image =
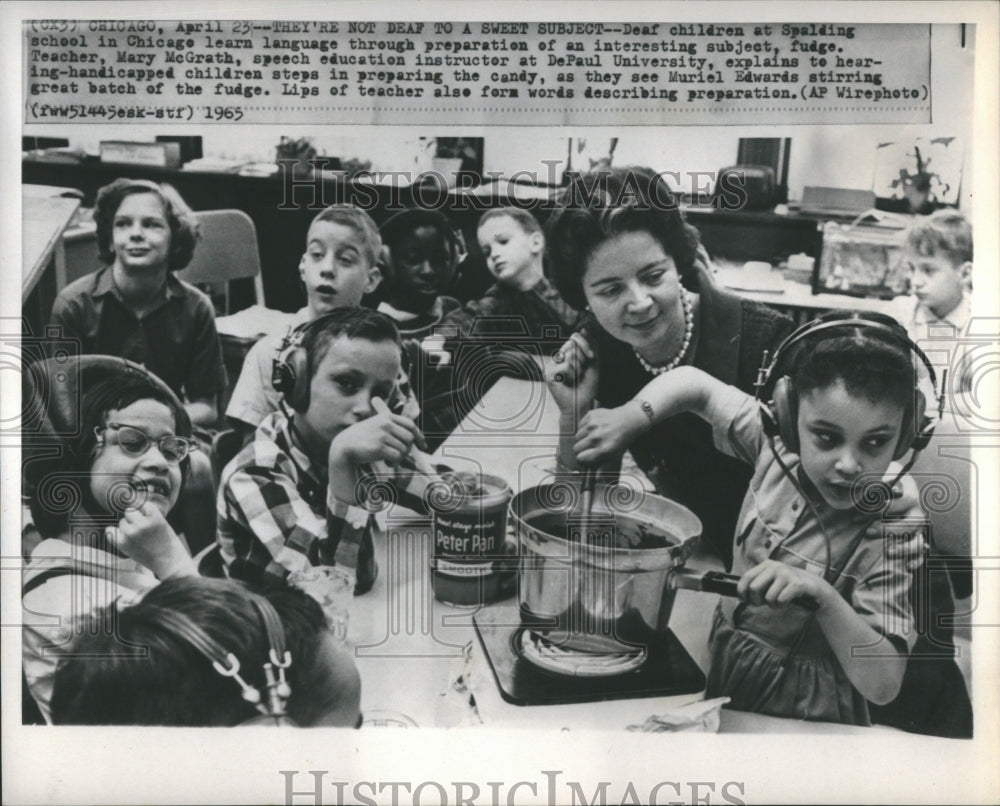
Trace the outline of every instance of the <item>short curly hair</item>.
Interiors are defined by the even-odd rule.
[[[696,288],[696,258],[701,244],[697,230],[686,222],[679,208],[677,199],[662,175],[649,168],[635,166],[598,170],[576,178],[562,193],[546,225],[546,239],[551,277],[564,300],[581,310],[587,305],[582,280],[588,262],[595,249],[609,239],[626,232],[645,232],[651,235],[674,261],[683,284],[692,290]]]
[[[151,193],[161,200],[171,232],[170,247],[168,257],[168,271],[174,271],[185,268],[191,261],[199,234],[199,226],[196,216],[177,191],[170,185],[165,183],[159,184],[151,181],[120,178],[98,190],[94,212],[99,258],[107,265],[112,264],[116,257],[113,246],[113,226],[115,216],[124,199],[128,196],[140,193]]]
[[[970,222],[957,210],[941,210],[917,222],[904,232],[903,243],[904,247],[921,256],[930,257],[944,254],[954,267],[973,260],[973,237]]]

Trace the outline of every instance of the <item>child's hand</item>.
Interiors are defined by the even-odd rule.
[[[424,338],[419,347],[428,357],[432,366],[443,367],[450,364],[452,356],[450,351],[445,348],[446,340],[444,336],[440,334],[433,334]]]
[[[563,415],[580,414],[590,408],[591,403],[596,397],[599,377],[595,354],[587,340],[581,333],[574,333],[556,354],[552,362],[546,362],[546,379],[549,390]]]
[[[162,580],[170,577],[197,573],[193,560],[187,548],[166,520],[160,509],[145,501],[139,507],[126,510],[117,527],[108,527],[106,534],[110,544],[125,555],[151,570],[158,579]]]
[[[595,409],[584,415],[576,434],[574,450],[578,462],[585,465],[599,464],[606,459],[620,455],[642,434],[649,428],[649,420],[636,403],[632,403],[612,409]]]
[[[392,465],[398,464],[409,452],[415,443],[419,446],[426,444],[420,431],[412,420],[402,415],[393,414],[381,398],[373,398],[372,404],[375,414],[368,418],[347,428],[335,437],[330,446],[329,459],[331,479],[339,470],[341,462],[345,459],[353,465],[382,461]]]
[[[741,599],[755,605],[766,604],[775,607],[787,606],[800,597],[808,597],[822,608],[831,595],[838,596],[835,590],[822,578],[799,568],[774,560],[765,560],[744,573],[737,586],[737,593]]]

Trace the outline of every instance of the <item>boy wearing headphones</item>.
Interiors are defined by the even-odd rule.
[[[264,417],[253,438],[222,472],[218,501],[219,543],[228,574],[258,586],[285,579],[289,572],[313,565],[341,565],[356,572],[356,595],[369,590],[377,574],[372,540],[373,516],[365,504],[369,491],[376,495],[374,484],[390,484],[400,505],[425,511],[422,494],[430,475],[414,471],[415,448],[424,444],[421,433],[410,417],[392,413],[386,403],[396,392],[401,366],[401,350],[398,332],[389,317],[360,307],[339,308],[298,328],[286,340],[274,362],[274,385],[283,398],[283,410]]]
[[[774,396],[768,406],[688,365],[655,377],[634,399],[614,410],[595,410],[583,418],[574,445],[578,461],[589,465],[621,450],[657,422],[682,411],[693,411],[712,425],[717,448],[754,466],[754,474],[740,514],[734,545],[733,573],[740,575],[739,600],[721,600],[711,636],[712,663],[708,684],[709,696],[730,696],[733,708],[795,718],[871,725],[867,702],[890,703],[900,688],[908,652],[916,638],[909,600],[911,576],[904,556],[865,534],[868,526],[880,518],[887,496],[872,493],[870,485],[881,480],[892,462],[924,447],[933,429],[917,386],[913,355],[927,362],[895,322],[840,318],[806,326],[782,344],[760,387]],[[798,596],[810,596],[820,604],[814,613],[789,604]]]
[[[249,432],[260,424],[267,415],[278,410],[281,397],[271,384],[272,362],[288,331],[335,309],[360,305],[363,297],[376,289],[383,278],[378,265],[382,244],[378,229],[368,213],[354,205],[341,204],[328,207],[315,216],[309,228],[306,247],[299,264],[299,272],[307,300],[307,305],[294,314],[289,314],[283,326],[260,339],[249,351],[226,410],[226,416],[230,423]],[[406,378],[402,376],[389,406],[414,418],[419,414],[419,407],[409,388]]]

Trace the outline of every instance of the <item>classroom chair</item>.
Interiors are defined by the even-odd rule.
[[[228,386],[220,401],[220,411],[224,411],[228,403],[228,395],[238,378],[246,355],[259,334],[246,330],[258,317],[248,309],[243,311],[239,317],[235,315],[231,291],[234,282],[252,280],[253,290],[252,309],[257,310],[265,305],[256,227],[250,217],[242,211],[233,209],[198,211],[196,215],[200,229],[200,237],[190,264],[176,274],[180,279],[201,287],[210,286],[213,299],[217,306],[216,326],[219,333],[228,380]],[[216,302],[219,287],[223,289],[221,306]]]

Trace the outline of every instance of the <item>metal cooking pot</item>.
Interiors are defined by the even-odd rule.
[[[666,631],[677,587],[700,587],[679,579],[684,564],[701,533],[701,522],[690,510],[666,498],[616,485],[597,485],[590,517],[584,523],[576,488],[563,482],[526,489],[512,498],[509,512],[519,540],[519,602],[525,622],[538,630],[580,635],[601,636],[627,643],[647,644],[653,637]],[[592,539],[580,540],[583,528]]]

